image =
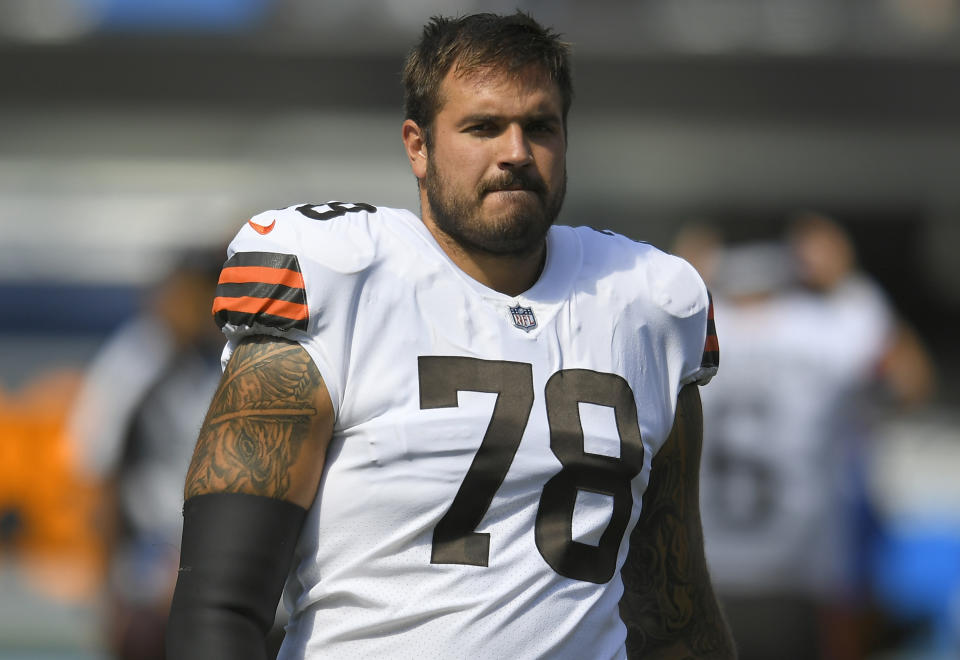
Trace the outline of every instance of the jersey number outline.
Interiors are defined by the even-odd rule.
[[[346,203],[335,201],[331,201],[323,204],[305,204],[297,207],[296,211],[309,218],[323,221],[342,216],[352,212],[365,211],[369,213],[374,213],[378,210],[375,206],[365,203]],[[323,211],[317,210],[326,207],[327,210]]]
[[[561,469],[545,483],[541,493],[534,530],[537,550],[554,571],[568,578],[601,584],[609,581],[615,573],[618,550],[626,531],[633,506],[631,481],[643,468],[644,452],[633,393],[628,383],[618,375],[582,369],[564,369],[553,374],[546,383],[544,394],[552,451],[561,464]],[[532,364],[450,356],[421,356],[417,359],[421,409],[458,407],[457,392],[474,391],[498,394],[484,437],[450,507],[434,528],[431,563],[489,566],[489,534],[476,532],[509,470],[525,430],[534,401]],[[613,408],[620,441],[620,458],[586,452],[578,403],[589,403]],[[597,546],[573,540],[573,518],[577,495],[580,490],[612,496],[614,510]]]

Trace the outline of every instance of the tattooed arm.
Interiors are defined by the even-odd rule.
[[[707,570],[699,510],[699,466],[703,427],[699,393],[695,385],[688,385],[680,393],[674,426],[667,441],[653,460],[650,481],[644,496],[641,516],[631,536],[629,553],[622,572],[625,591],[620,604],[621,615],[628,629],[627,644],[628,658],[681,660],[686,658],[725,660],[735,657],[734,644],[715,597]]]
[[[298,343],[271,337],[253,337],[240,343],[231,357],[202,426],[186,482],[180,569],[166,631],[166,657],[171,660],[267,660],[266,640],[306,513],[316,494],[333,426],[333,412],[329,396],[311,358]]]
[[[186,482],[185,498],[212,492],[246,493],[287,500],[306,508],[312,503],[322,472],[326,450],[333,429],[333,412],[328,393],[311,358],[299,344],[283,339],[259,336],[246,339],[237,346],[228,363],[201,430]]]

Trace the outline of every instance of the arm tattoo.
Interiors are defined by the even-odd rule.
[[[185,498],[209,492],[238,492],[281,498],[288,494],[291,484],[290,471],[312,433],[311,420],[317,412],[314,396],[323,383],[318,370],[305,350],[297,343],[273,337],[253,337],[242,342],[233,353],[216,392],[200,432],[195,451],[187,476]]]
[[[702,416],[697,386],[687,386],[681,391],[674,427],[666,443],[654,458],[649,485],[644,495],[640,519],[630,538],[630,548],[622,573],[625,592],[620,604],[621,615],[628,629],[627,648],[629,658],[711,659],[724,660],[735,657],[732,640],[713,592],[705,561],[698,499],[699,463],[702,438]]]

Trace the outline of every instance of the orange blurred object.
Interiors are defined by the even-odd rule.
[[[46,595],[67,600],[80,600],[91,596],[102,582],[105,569],[105,548],[97,529],[95,515],[101,488],[80,478],[75,445],[65,432],[66,417],[81,382],[81,374],[73,369],[42,373],[16,393],[0,391],[0,544],[0,564],[14,561],[24,572],[30,585]]]

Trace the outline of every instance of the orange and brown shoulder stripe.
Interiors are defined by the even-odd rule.
[[[217,323],[221,328],[226,324],[267,327],[282,330],[296,329],[306,330],[309,317],[303,276],[296,255],[270,252],[237,252],[225,263],[220,275],[212,310]]]

